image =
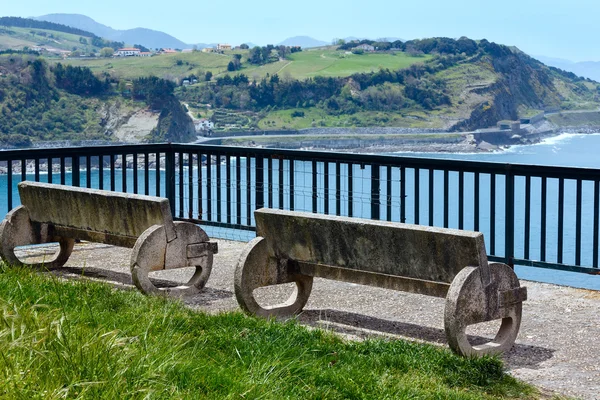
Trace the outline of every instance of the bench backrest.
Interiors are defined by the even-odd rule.
[[[138,237],[149,227],[156,224],[165,225],[168,237],[175,235],[169,201],[165,198],[107,191],[36,182],[25,181],[18,184],[21,203],[27,208],[31,222],[47,223],[69,230],[87,232],[96,232],[107,237],[123,237],[130,240],[123,243],[128,243]]]
[[[429,227],[399,223],[269,209],[260,209],[255,212],[257,235],[267,239],[269,255],[273,257],[286,258],[308,263],[336,266],[350,269],[446,283],[451,283],[458,272],[466,266],[488,266],[483,235],[478,232]]]

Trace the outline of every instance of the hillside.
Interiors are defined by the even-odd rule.
[[[91,72],[108,86],[103,95],[89,94],[80,103],[112,101],[117,98],[149,101],[142,89],[136,96],[135,89],[141,78],[152,76],[170,83],[166,90],[173,92],[179,102],[186,104],[186,111],[172,97],[160,103],[170,112],[163,112],[152,136],[153,140],[192,139],[194,134],[188,114],[194,118],[209,118],[217,131],[296,129],[330,127],[389,127],[465,131],[496,126],[498,121],[530,117],[544,111],[597,109],[599,104],[599,85],[595,82],[541,63],[516,49],[482,40],[478,42],[468,39],[431,38],[410,41],[376,42],[370,40],[304,50],[283,46],[270,46],[231,50],[220,53],[193,52],[155,55],[151,57],[83,58],[48,61],[50,70],[55,72],[59,62],[73,68]],[[12,88],[6,83],[4,93],[21,90],[31,83],[30,72],[10,71],[17,76],[21,86]],[[2,113],[20,111],[19,107],[32,108],[11,99],[9,108],[5,103]],[[96,130],[68,127],[70,133],[101,132],[97,124],[90,123]],[[14,119],[12,125],[0,126],[5,133],[18,132]],[[35,129],[22,134],[40,137],[45,136]],[[57,88],[55,98],[69,97]],[[55,107],[51,100],[43,107]],[[30,60],[22,69],[29,71]]]
[[[0,148],[6,148],[32,145],[35,141],[54,141],[58,140],[127,141],[131,142],[164,140],[187,141],[195,138],[195,131],[191,120],[185,110],[173,95],[173,83],[156,78],[135,80],[130,84],[128,96],[115,92],[116,83],[106,79],[102,80],[95,76],[88,69],[57,64],[50,68],[44,60],[30,54],[0,54]]]
[[[100,37],[116,41],[123,42],[130,45],[139,44],[149,48],[179,48],[177,49],[191,48],[191,46],[170,35],[163,32],[140,27],[132,29],[122,30],[117,30],[97,22],[91,18],[84,15],[76,14],[49,14],[34,18],[37,20],[48,21],[73,27],[89,31]]]

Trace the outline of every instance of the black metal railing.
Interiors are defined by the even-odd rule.
[[[177,219],[193,221],[214,229],[212,236],[244,238],[239,233],[254,230],[253,211],[261,206],[480,231],[485,234],[490,259],[515,264],[579,272],[598,273],[600,169],[555,167],[339,153],[198,145],[160,144],[153,145],[2,151],[0,157],[0,190],[0,217],[17,204],[16,183],[25,179],[169,197],[173,214]]]

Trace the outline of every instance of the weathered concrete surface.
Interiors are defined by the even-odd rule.
[[[417,293],[446,298],[445,319],[445,330],[450,346],[456,353],[467,356],[500,353],[511,348],[519,331],[522,301],[526,299],[526,289],[521,287],[512,269],[502,263],[488,264],[482,233],[361,219],[273,209],[255,210],[258,237],[249,243],[236,266],[234,285],[236,297],[242,309],[248,313],[263,316],[283,316],[301,312],[303,306],[308,301],[313,276]],[[254,297],[255,288],[295,282],[298,290],[286,302],[269,307],[261,307]],[[492,341],[474,345],[469,342],[466,333],[468,326],[495,320],[503,321]]]
[[[75,239],[80,239],[134,248],[131,260],[131,270],[133,282],[143,293],[162,293],[147,277],[150,272],[156,270],[183,268],[190,266],[195,267],[195,272],[184,287],[163,291],[181,295],[196,293],[203,288],[210,274],[214,255],[217,251],[216,244],[208,242],[209,238],[199,226],[185,222],[173,222],[168,199],[163,198],[26,181],[18,184],[22,205],[10,211],[0,225],[0,258],[11,264],[21,263],[14,251],[17,246],[55,242],[60,242],[60,248],[53,259],[46,259],[41,263],[34,263],[29,266],[41,266],[50,269],[62,266],[69,258]]]
[[[18,185],[21,202],[27,208],[31,222],[48,223],[69,229],[78,229],[80,234],[87,233],[87,237],[79,237],[82,239],[128,247],[132,247],[136,240],[146,229],[155,224],[164,225],[167,229],[167,240],[172,240],[175,235],[173,231],[173,223],[168,200],[164,198],[66,186],[44,183],[24,181]]]
[[[600,398],[600,354],[595,338],[600,338],[600,292],[526,281],[529,298],[523,305],[522,325],[514,347],[502,355],[509,373],[548,391],[589,400]],[[310,299],[298,319],[303,324],[330,330],[351,340],[359,340],[372,337],[399,338],[446,346],[443,317],[444,299],[354,284],[315,278]],[[119,288],[134,288],[129,271],[131,249],[88,243],[78,244],[65,267],[52,272],[66,278],[98,280],[112,284]],[[233,277],[236,264],[246,246],[246,242],[218,240],[219,254],[215,259],[210,279],[202,292],[181,298],[188,306],[199,311],[211,313],[239,311],[239,307],[233,292]],[[156,271],[151,278],[158,287],[175,287],[188,281],[195,269]],[[257,298],[261,304],[281,302],[288,298],[291,290],[286,284],[257,290]],[[31,261],[38,261],[54,253],[56,248],[31,247],[24,255]],[[478,326],[471,332],[476,337],[493,338],[498,326]],[[600,276],[589,276],[589,279],[600,280]]]
[[[467,266],[483,267],[487,269],[487,257],[482,233],[371,220],[271,209],[260,209],[255,212],[257,235],[266,238],[269,256],[284,255],[293,260],[335,266],[344,268],[446,283],[450,284],[460,270]]]

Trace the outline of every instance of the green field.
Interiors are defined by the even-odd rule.
[[[293,77],[302,78],[317,76],[329,76],[334,77],[351,75],[355,73],[361,73],[374,72],[381,68],[395,70],[406,68],[412,64],[428,60],[431,56],[415,57],[409,56],[402,52],[394,53],[366,53],[361,55],[353,54],[347,54],[343,51],[338,51],[331,48],[323,49],[311,49],[290,55],[290,60],[281,71],[284,75],[288,73]]]
[[[348,55],[341,51],[337,51],[331,48],[323,48],[309,50],[292,54],[289,59],[260,66],[249,64],[246,60],[247,52],[243,52],[242,69],[238,72],[245,74],[251,79],[259,79],[267,75],[279,74],[284,77],[289,76],[298,79],[303,79],[316,76],[348,76],[356,73],[376,71],[380,68],[388,68],[392,70],[405,68],[414,63],[426,61],[431,56],[417,57],[411,57],[401,52],[395,54],[389,53],[377,53],[358,55],[352,54]],[[165,78],[182,78],[191,74],[201,77],[209,70],[216,76],[227,74],[227,65],[235,52],[227,52],[223,54],[193,52],[164,55],[158,55],[147,58],[132,57],[101,59],[70,59],[63,61],[72,65],[88,67],[97,73],[106,72],[118,78],[131,79],[141,76],[147,76],[152,75]]]
[[[444,122],[431,113],[427,114],[421,111],[406,110],[405,112],[390,112],[364,111],[349,115],[330,115],[322,109],[315,107],[306,108],[272,111],[266,114],[264,118],[259,121],[258,128],[262,130],[297,129],[325,127],[358,127],[381,126],[421,128],[444,128]],[[299,111],[304,112],[304,117],[292,117],[293,111]]]
[[[31,47],[39,46],[44,47],[49,47],[64,50],[71,51],[75,48],[88,54],[96,50],[91,44],[91,38],[84,37],[88,42],[87,46],[79,41],[82,36],[68,33],[44,29],[32,28],[8,27],[0,26],[0,49],[10,49],[21,50],[24,46]],[[41,36],[31,32],[44,32],[47,36]],[[49,35],[53,35],[52,39]]]
[[[61,62],[77,66],[84,66],[89,68],[96,73],[106,72],[115,77],[121,79],[133,79],[143,76],[155,76],[165,78],[181,78],[194,74],[203,76],[205,72],[210,71],[215,74],[224,72],[231,57],[223,55],[209,53],[196,52],[192,53],[186,53],[157,55],[150,57],[130,57],[108,58],[82,59],[68,59]]]

